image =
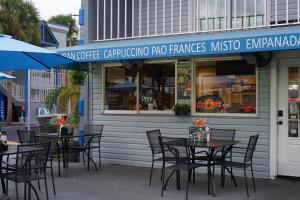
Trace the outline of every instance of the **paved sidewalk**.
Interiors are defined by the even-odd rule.
[[[55,176],[56,181],[57,195],[54,196],[50,179],[48,179],[48,183],[50,199],[55,200],[162,200],[185,200],[185,181],[182,177],[182,190],[176,190],[175,180],[171,179],[167,189],[161,199],[160,194],[160,189],[161,183],[159,179],[159,170],[154,171],[152,186],[148,187],[149,169],[147,168],[112,165],[105,165],[97,172],[93,169],[89,172],[84,168],[82,163],[71,163],[69,167],[69,177],[61,177]],[[217,185],[217,197],[207,196],[206,174],[201,174],[197,176],[197,182],[191,184],[189,192],[189,200],[240,200],[244,199],[267,200],[295,200],[300,199],[300,180],[289,180],[285,179],[269,180],[257,179],[257,192],[254,194],[249,179],[250,191],[250,198],[247,198],[244,186],[244,182],[242,178],[238,178],[238,187],[234,188],[228,176],[225,189],[219,185],[219,177],[216,177]],[[9,193],[10,199],[15,199],[14,192],[14,187],[11,183]],[[40,199],[46,199],[43,184],[42,185],[42,190],[40,195]],[[19,188],[22,189],[22,184]]]

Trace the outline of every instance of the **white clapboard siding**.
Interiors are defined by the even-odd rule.
[[[161,129],[162,134],[171,136],[184,137],[188,137],[188,127],[192,125],[193,117],[185,117],[154,115],[102,115],[102,71],[101,66],[96,66],[93,75],[92,83],[93,87],[92,112],[92,122],[95,124],[104,124],[103,138],[101,144],[101,154],[103,163],[132,165],[135,166],[142,166],[151,167],[151,153],[146,135],[146,130]],[[270,128],[270,71],[269,67],[259,68],[258,83],[258,117],[206,117],[209,127],[218,128],[236,129],[236,139],[242,142],[240,145],[246,145],[248,141],[249,136],[259,132],[260,136],[254,157],[254,168],[256,177],[269,178],[269,150]],[[98,152],[93,153],[96,160],[98,157]],[[235,159],[241,159],[237,154]],[[155,167],[161,167],[157,163]]]

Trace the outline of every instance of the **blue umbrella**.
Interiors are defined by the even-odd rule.
[[[0,80],[5,79],[12,79],[16,77],[12,76],[11,76],[7,74],[0,72]]]
[[[63,65],[68,64],[76,62],[68,58],[64,57],[53,51],[35,46],[24,42],[13,39],[11,36],[5,35],[0,34],[0,70],[17,70],[40,69],[49,69],[55,66],[59,65]]]
[[[76,63],[75,61],[68,58],[64,57],[53,51],[35,46],[24,42],[13,39],[11,36],[5,35],[0,34],[0,70],[28,70],[32,69],[45,70],[60,65],[67,65],[71,63]],[[27,114],[29,119],[27,121],[27,127],[31,128],[29,124],[30,122],[30,108],[28,108]],[[30,107],[30,89],[28,89],[28,95],[27,93],[28,101],[28,107]],[[27,87],[30,88],[30,83],[29,81]]]

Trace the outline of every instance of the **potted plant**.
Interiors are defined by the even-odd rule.
[[[177,104],[173,106],[173,110],[176,116],[177,115],[189,115],[191,110],[190,105],[185,104],[179,105],[181,104]]]
[[[181,106],[181,113],[186,116],[190,114],[191,110],[190,105],[184,104],[182,105]]]
[[[180,115],[181,113],[181,105],[177,104],[173,106],[172,110],[174,111],[175,115]]]

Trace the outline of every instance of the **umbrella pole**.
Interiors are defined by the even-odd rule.
[[[28,70],[27,79],[27,113],[26,126],[28,130],[30,130],[31,112],[31,99],[30,101],[31,97],[30,99],[31,93],[31,72],[32,71]]]

